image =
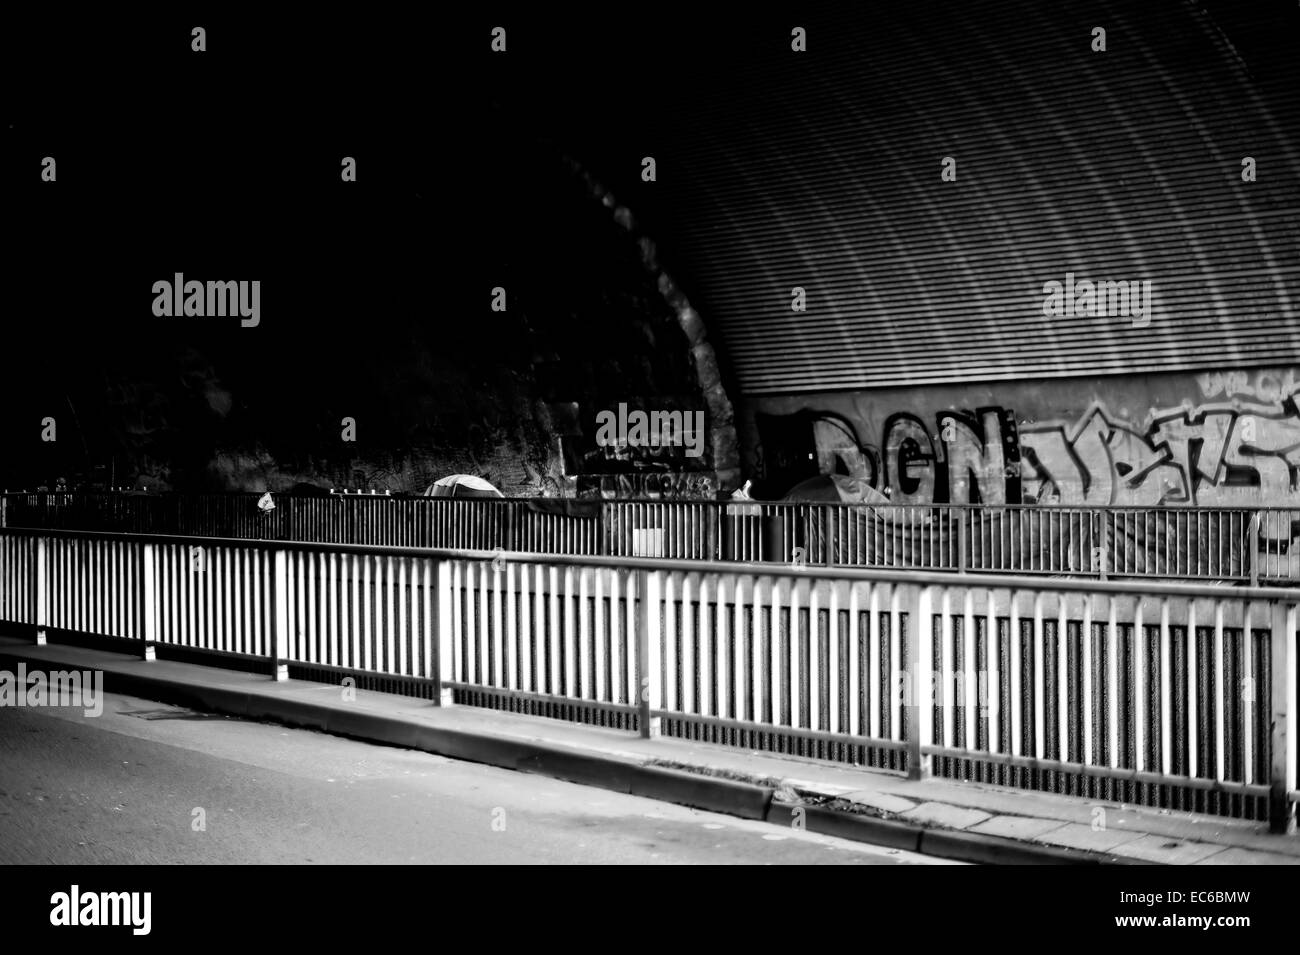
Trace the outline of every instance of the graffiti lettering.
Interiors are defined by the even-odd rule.
[[[1103,403],[1095,403],[1074,421],[1016,422],[1012,410],[994,407],[936,412],[933,431],[919,416],[903,412],[892,414],[884,422],[879,469],[871,453],[846,440],[842,428],[816,426],[819,471],[825,474],[845,473],[881,491],[888,488],[895,503],[945,503],[1107,505],[1300,506],[1300,411],[1290,398],[1279,405],[1256,405],[1238,400],[1151,410],[1142,424],[1111,414]]]
[[[943,412],[937,415],[947,447],[940,473],[939,488],[946,488],[948,501],[954,503],[972,503],[1001,504],[1020,501],[1019,455],[1014,415],[1003,408],[978,408],[974,415],[957,412]]]
[[[874,449],[861,445],[851,424],[840,416],[830,414],[816,418],[813,422],[814,439],[817,450],[819,471],[823,474],[845,473],[852,478],[866,481],[874,486],[877,476],[878,467]]]
[[[712,499],[716,494],[716,482],[711,472],[671,472],[646,471],[637,472],[576,476],[577,497],[584,498],[596,496],[606,499],[632,498],[657,500],[690,499]]]
[[[1204,398],[1243,396],[1253,397],[1262,402],[1280,402],[1296,392],[1297,386],[1294,372],[1290,370],[1280,372],[1265,370],[1252,374],[1244,371],[1232,371],[1205,373],[1195,377]]]
[[[936,458],[935,449],[925,424],[917,417],[907,414],[895,414],[886,420],[883,452],[886,483],[891,491],[892,500],[897,503],[929,503],[934,501],[936,481]]]

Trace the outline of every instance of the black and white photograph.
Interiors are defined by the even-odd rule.
[[[714,899],[754,933],[774,891],[791,913],[861,901],[918,942],[971,918],[1064,939],[1227,945],[1289,930],[1290,875],[1267,867],[1300,865],[1297,677],[1300,622],[1300,4],[1289,0],[839,0],[796,4],[524,4],[20,9],[0,14],[0,281],[0,860],[15,887],[6,921],[19,938],[244,942],[280,923],[307,942],[378,931],[400,911],[454,914],[503,889],[498,866],[730,866]],[[647,889],[531,889],[523,872],[509,932],[565,909],[576,928],[611,918],[624,934]],[[877,866],[834,890],[739,867]],[[434,891],[432,877],[323,867],[459,865],[468,879]]]

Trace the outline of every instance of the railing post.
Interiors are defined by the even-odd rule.
[[[516,514],[517,509],[514,501],[506,500],[500,505],[504,515],[504,527],[503,550],[510,551],[517,550],[515,539]]]
[[[1105,582],[1108,578],[1108,567],[1111,557],[1109,512],[1103,510],[1098,512],[1100,517],[1100,542],[1099,579]]]
[[[652,587],[651,572],[647,570],[638,570],[633,572],[636,582],[636,627],[638,706],[638,725],[641,738],[647,739],[660,735],[660,718],[652,713],[661,707],[662,695],[659,635],[656,617],[652,614]]]
[[[277,681],[284,681],[288,679],[288,667],[287,662],[290,619],[289,612],[289,585],[288,553],[284,550],[277,547],[273,556],[272,588],[274,613],[273,620],[273,631],[270,643],[272,678]]]
[[[1272,601],[1270,674],[1271,678],[1270,708],[1271,754],[1270,769],[1269,816],[1270,832],[1289,835],[1295,831],[1296,821],[1295,808],[1288,795],[1297,788],[1296,677],[1296,640],[1297,610],[1295,604],[1285,601]]]
[[[451,588],[451,567],[448,561],[436,561],[434,567],[432,620],[435,627],[433,644],[436,648],[435,669],[435,689],[434,706],[450,706],[453,702],[453,692],[450,684],[454,677],[453,668],[454,659]]]
[[[907,612],[905,643],[907,651],[907,666],[897,692],[904,693],[903,703],[906,709],[906,732],[908,779],[916,782],[931,776],[930,758],[922,754],[922,746],[931,744],[933,737],[934,678],[932,632],[932,600],[930,588],[909,586],[904,590],[904,606]]]
[[[140,617],[142,644],[142,656],[144,661],[151,662],[156,659],[157,625],[158,620],[155,572],[156,563],[155,546],[149,543],[142,544],[140,571]]]
[[[36,568],[33,597],[35,616],[35,645],[42,646],[47,645],[47,631],[49,607],[47,564],[48,556],[47,539],[39,536],[36,540]]]
[[[824,509],[823,528],[823,545],[825,566],[830,567],[835,566],[833,543],[835,526],[835,517],[837,510],[834,505],[828,503],[823,505]]]
[[[973,521],[973,508],[969,505],[957,505],[955,509],[958,519],[958,547],[959,551],[958,562],[958,569],[960,573],[966,573],[968,569],[968,558],[967,553],[970,541],[969,529],[967,522],[968,517]]]
[[[1261,518],[1260,512],[1255,510],[1252,514],[1249,524],[1247,546],[1246,551],[1250,561],[1250,583],[1253,588],[1259,586],[1259,553],[1258,549]]]

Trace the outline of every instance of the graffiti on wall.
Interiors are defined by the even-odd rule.
[[[906,413],[892,414],[885,422],[882,448],[883,474],[893,500],[902,503],[924,503],[937,502],[1003,504],[1020,501],[1020,457],[1015,416],[1011,411],[998,407],[982,407],[970,412],[948,410],[935,415],[933,435],[919,417]]]
[[[552,427],[559,430],[557,462],[563,495],[586,499],[707,500],[717,496],[717,477],[708,456],[694,453],[685,441],[642,443],[634,441],[601,442],[582,427],[586,420],[575,402],[563,418],[552,413]],[[696,421],[702,421],[703,413],[695,410]]]
[[[716,496],[716,478],[712,472],[670,472],[644,471],[640,472],[576,476],[575,484],[576,496],[580,498],[600,497],[604,499],[694,500],[709,500]]]
[[[1095,402],[1074,419],[1019,422],[1013,409],[994,406],[935,412],[929,421],[906,411],[885,418],[879,447],[859,442],[853,429],[841,426],[838,415],[815,419],[813,429],[818,467],[822,474],[844,473],[889,494],[894,503],[947,503],[1253,507],[1266,506],[1300,507],[1300,410],[1296,405],[1297,385],[1288,376],[1200,375],[1201,402],[1188,399],[1176,407],[1150,408],[1140,420],[1111,411],[1104,402]]]
[[[759,421],[766,444],[785,440],[798,458],[824,475],[846,475],[887,496],[895,504],[963,503],[1141,507],[1300,508],[1300,386],[1290,373],[1227,373],[1196,376],[1201,395],[1171,407],[1152,407],[1138,418],[1123,407],[1116,412],[1104,401],[1094,401],[1077,416],[1045,420],[1018,419],[1014,409],[997,406],[940,410],[924,416],[906,410],[891,413],[881,422],[879,446],[860,438],[865,428],[834,412],[808,409]],[[1257,528],[1261,566],[1276,573],[1284,560],[1288,575],[1300,575],[1300,522],[1295,511],[1265,511]],[[773,446],[764,452],[778,461],[785,452]]]
[[[1227,507],[1300,506],[1300,415],[1290,399],[1284,407],[1235,403],[1190,404],[1170,409],[1153,409],[1140,426],[1111,416],[1103,404],[1096,404],[1072,425],[1054,422],[1024,428],[1020,437],[1024,451],[1026,501],[1069,504],[1162,505],[1197,505]]]

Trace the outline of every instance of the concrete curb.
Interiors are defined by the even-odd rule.
[[[320,731],[340,736],[423,751],[450,758],[524,772],[786,827],[794,823],[797,808],[804,811],[804,829],[821,834],[961,861],[998,864],[1080,864],[1131,863],[1137,860],[1071,849],[1042,846],[989,835],[924,827],[919,824],[773,800],[774,790],[768,786],[641,763],[626,758],[580,752],[524,740],[423,725],[406,720],[300,700],[264,696],[232,688],[198,686],[169,678],[104,670],[104,690],[181,706]],[[51,661],[16,654],[12,649],[0,650],[0,664],[48,665]]]
[[[1133,860],[1122,857],[1076,849],[1023,842],[998,836],[955,830],[926,829],[921,833],[919,852],[956,860],[987,864],[1024,865],[1064,864],[1077,865],[1132,864]]]
[[[763,822],[768,816],[774,792],[772,788],[751,783],[661,767],[641,765],[634,769],[632,794]]]
[[[503,767],[523,772],[539,774],[580,784],[614,791],[623,794],[630,794],[632,790],[632,774],[637,764],[613,758],[546,747],[539,744],[528,744],[528,751],[511,765]],[[503,765],[494,761],[494,765]]]
[[[789,809],[789,819],[774,819],[770,817],[777,814],[779,808],[774,806],[768,821],[789,825],[797,808],[803,808],[805,828],[809,831],[841,838],[915,852],[921,852],[923,828],[917,825],[892,820],[811,806],[802,807],[792,803],[782,804],[781,809]]]

